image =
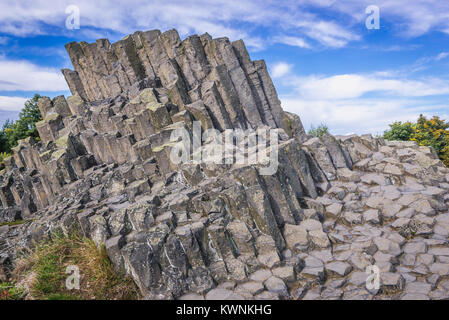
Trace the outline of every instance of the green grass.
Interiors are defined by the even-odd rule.
[[[131,278],[115,271],[108,257],[104,245],[98,248],[92,240],[82,237],[75,232],[68,236],[60,235],[53,235],[51,240],[39,243],[29,255],[22,258],[20,262],[21,267],[16,276],[18,281],[32,274],[32,281],[29,294],[35,299],[50,300],[58,300],[109,299],[120,300],[137,299],[139,294],[138,288]],[[67,290],[66,285],[66,280],[68,276],[65,269],[70,265],[78,266],[80,273],[80,290]]]
[[[33,220],[17,220],[13,221],[0,223],[0,227],[5,225],[12,226],[20,225],[31,221]]]
[[[33,270],[36,274],[36,281],[33,288],[38,295],[45,295],[60,291],[62,289],[63,289],[61,285],[62,281],[65,277],[63,267],[63,256],[60,256],[56,250],[57,248],[46,245],[37,249],[39,250],[36,254],[36,259]]]
[[[46,300],[80,300],[81,298],[75,295],[70,295],[62,293],[52,293],[54,294],[50,294],[45,297]]]
[[[26,293],[24,289],[20,287],[15,286],[13,283],[6,282],[4,283],[0,283],[0,300],[21,300],[25,298]]]

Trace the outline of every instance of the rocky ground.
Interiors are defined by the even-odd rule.
[[[247,281],[240,283],[233,281],[226,282],[204,295],[191,294],[183,295],[183,299],[367,299],[447,299],[449,295],[449,213],[448,209],[449,172],[436,158],[432,150],[427,147],[420,147],[412,142],[388,142],[373,153],[364,148],[366,158],[354,164],[354,170],[341,169],[337,171],[338,179],[331,182],[331,188],[323,195],[310,201],[306,214],[308,218],[297,225],[285,225],[284,234],[288,249],[282,252],[283,260],[268,268],[263,268],[249,275]],[[369,265],[378,266],[380,273],[380,290],[369,290],[365,287],[368,275],[365,271]],[[318,139],[312,139],[304,145],[316,143]],[[355,138],[341,137],[346,142]],[[355,139],[363,141],[363,137]]]
[[[369,135],[313,138],[305,134],[299,117],[283,111],[263,61],[251,61],[242,42],[193,36],[181,41],[174,30],[162,34],[158,31],[136,33],[112,45],[107,40],[66,45],[75,70],[63,70],[74,96],[41,99],[38,104],[45,119],[37,125],[42,141],[22,140],[1,174],[0,281],[9,278],[20,250],[57,232],[67,232],[76,227],[99,245],[105,244],[108,254],[116,269],[131,275],[146,299],[446,299],[449,295],[449,172],[432,149],[409,142],[387,142]],[[279,139],[278,169],[274,175],[262,175],[260,165],[223,165],[208,163],[175,165],[170,160],[170,135],[177,127],[192,131],[193,121],[200,121],[203,130],[214,128],[222,132],[228,129],[268,128],[275,131]],[[367,289],[368,266],[379,268],[380,289]],[[7,223],[20,219],[25,222],[14,226]]]

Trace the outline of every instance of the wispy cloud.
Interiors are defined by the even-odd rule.
[[[320,21],[315,23],[314,23],[312,27],[305,31],[305,34],[314,39],[315,39],[324,45],[337,48],[345,46],[348,42],[353,41],[359,40],[360,36],[356,34],[345,29],[341,26],[336,23],[327,21]]]
[[[436,61],[440,61],[440,60],[444,59],[449,56],[449,52],[441,52],[441,53],[437,55],[435,59]]]
[[[363,21],[367,16],[363,14],[365,8],[370,5],[377,5],[380,9],[381,28],[385,26],[385,22],[392,22],[392,31],[403,36],[410,37],[418,37],[430,31],[439,31],[449,33],[449,16],[447,13],[449,9],[449,4],[447,1],[433,0],[416,0],[412,1],[406,0],[378,0],[374,1],[370,0],[346,0],[344,1],[339,1],[338,4],[334,1],[324,1],[326,6],[331,6],[335,11],[344,13],[349,15],[358,21]],[[313,3],[316,0],[308,0]]]
[[[282,2],[273,0],[261,1],[220,0],[214,1],[200,0],[190,1],[187,6],[185,1],[173,0],[157,0],[153,1],[139,0],[131,0],[126,2],[99,0],[93,2],[89,0],[79,0],[74,3],[80,8],[81,28],[78,32],[88,33],[92,29],[108,30],[122,34],[132,32],[138,29],[150,29],[156,27],[162,29],[177,28],[181,35],[207,32],[216,37],[227,36],[234,40],[242,38],[256,50],[263,48],[263,42],[270,43],[270,35],[265,40],[254,35],[254,29],[278,25],[285,33],[281,35],[283,43],[304,48],[311,47],[306,38],[331,47],[341,47],[350,41],[357,40],[358,36],[353,33],[342,24],[322,18],[310,10],[310,6],[328,6],[325,0],[305,5],[292,0]],[[73,31],[65,30],[65,21],[67,17],[65,10],[66,6],[73,4],[73,0],[64,0],[56,2],[41,0],[21,0],[12,4],[0,3],[0,29],[3,33],[18,36],[23,36],[41,34],[69,34]]]
[[[0,96],[0,110],[13,111],[19,111],[24,107],[24,103],[29,99],[19,97]]]
[[[311,46],[302,38],[290,36],[280,36],[274,38],[274,42],[280,43],[292,46],[296,46],[302,48],[310,48]]]
[[[43,34],[71,34],[69,30],[65,29],[66,14],[65,9],[68,5],[75,4],[80,7],[81,21],[81,28],[78,32],[92,33],[90,28],[115,32],[122,34],[141,29],[157,28],[166,29],[174,27],[184,34],[208,32],[213,36],[228,36],[234,39],[241,38],[254,44],[255,49],[263,48],[263,42],[271,39],[261,39],[254,35],[254,28],[277,25],[284,32],[280,36],[283,43],[304,48],[312,47],[311,40],[325,46],[337,48],[344,47],[350,42],[360,40],[365,29],[360,27],[366,18],[365,7],[373,4],[372,0],[306,0],[302,1],[292,0],[281,1],[269,0],[263,1],[219,0],[215,1],[199,0],[190,1],[186,6],[185,1],[175,0],[130,0],[126,2],[99,0],[94,2],[90,0],[62,0],[57,2],[44,0],[23,0],[12,3],[0,2],[0,29],[2,33],[20,36]],[[416,37],[433,30],[449,33],[449,3],[441,0],[398,0],[394,1],[378,0],[374,4],[380,7],[381,29],[388,22],[392,23],[392,31],[410,37]],[[323,10],[329,14],[319,15],[317,9]]]
[[[0,91],[48,91],[52,92],[69,90],[62,73],[58,69],[46,68],[38,66],[27,61],[0,59]]]
[[[440,78],[429,78],[421,80],[412,80],[384,77],[381,72],[373,75],[355,74],[346,74],[322,77],[318,76],[298,77],[294,77],[286,80],[293,84],[300,96],[306,99],[316,99],[316,98],[337,100],[342,99],[358,98],[370,93],[381,93],[395,96],[410,97],[419,97],[437,95],[449,94],[449,82]]]

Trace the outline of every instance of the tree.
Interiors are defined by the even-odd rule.
[[[19,140],[26,138],[31,136],[37,140],[39,140],[39,135],[35,124],[43,118],[38,107],[38,101],[41,95],[35,94],[33,98],[28,100],[19,114],[19,119],[14,122],[7,120],[3,125],[0,135],[0,152],[10,153],[13,147],[17,146]]]
[[[10,149],[18,145],[18,140],[26,138],[30,136],[38,140],[39,139],[39,135],[35,124],[42,119],[42,118],[37,102],[41,95],[35,94],[34,97],[26,102],[24,107],[19,114],[19,118],[16,122],[11,125],[11,130],[7,130],[8,141]]]
[[[8,134],[8,130],[11,130],[13,123],[13,122],[8,119],[3,125],[2,129],[0,132],[0,152],[2,153],[6,153],[10,152],[11,148],[10,149]]]
[[[388,140],[416,141],[421,146],[432,146],[445,165],[449,167],[449,123],[436,116],[429,120],[425,116],[420,115],[416,123],[406,122],[404,123],[396,122],[389,126],[392,128],[384,133],[384,138]]]

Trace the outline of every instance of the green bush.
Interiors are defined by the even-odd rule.
[[[314,137],[321,137],[326,134],[329,134],[329,130],[328,126],[324,124],[320,124],[316,129],[312,124],[310,131],[309,129],[308,134],[313,136]]]
[[[410,122],[406,122],[404,123],[400,122],[396,122],[390,125],[391,129],[385,132],[383,137],[387,140],[394,141],[392,140],[408,141],[410,140],[412,136],[414,131],[413,124]]]

